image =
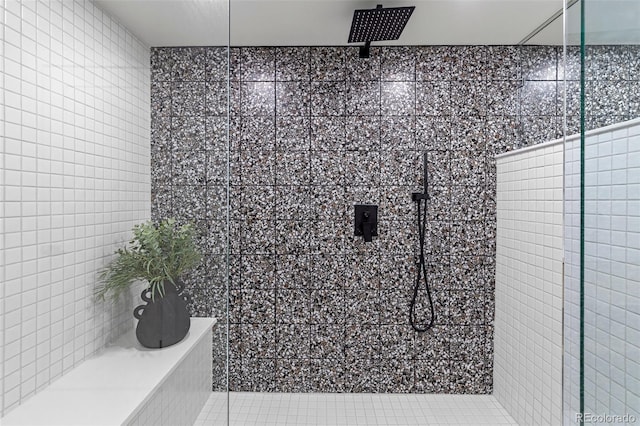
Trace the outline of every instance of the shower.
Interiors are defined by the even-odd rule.
[[[7,142],[0,147],[3,202],[0,208],[0,425],[136,424],[214,426],[389,424],[525,424],[572,425],[600,419],[637,421],[640,404],[639,328],[640,200],[640,39],[640,1],[582,0],[457,1],[103,0],[13,0],[0,2],[2,48],[0,133]],[[134,308],[140,304],[137,290],[107,304],[92,297],[113,251],[126,247],[132,226],[169,221],[192,227],[201,263],[182,277],[191,327],[187,336],[171,347],[153,350],[138,344]],[[168,394],[173,402],[158,409]]]
[[[375,41],[398,40],[404,29],[416,6],[384,8],[380,4],[374,9],[363,9],[355,10],[354,13],[348,43],[364,42],[366,44],[360,47],[360,58],[368,58],[369,54],[370,42]]]
[[[418,237],[419,239],[419,252],[417,265],[417,274],[410,306],[409,318],[412,328],[418,332],[425,332],[432,328],[435,320],[435,314],[433,302],[428,278],[425,255],[425,244],[429,197],[428,190],[428,155],[426,151],[423,155],[423,166],[424,170],[423,185],[423,193],[417,192],[412,193],[412,201],[416,203]],[[424,326],[418,325],[416,319],[416,307],[420,286],[423,281],[429,303],[430,315],[428,324]],[[421,208],[424,200],[424,210]]]

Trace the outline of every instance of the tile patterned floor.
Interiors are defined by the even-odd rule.
[[[325,394],[254,393],[232,392],[229,398],[230,416],[228,425],[237,426],[294,426],[401,425],[433,426],[438,425],[518,425],[492,395],[447,395],[425,394]],[[227,393],[213,393],[193,426],[220,426],[227,425]]]

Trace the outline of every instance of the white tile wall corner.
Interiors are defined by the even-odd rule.
[[[131,314],[126,302],[114,306],[92,303],[97,270],[107,263],[116,247],[128,239],[132,225],[150,217],[149,123],[149,50],[125,28],[86,0],[60,0],[42,1],[2,0],[2,43],[2,171],[3,195],[2,227],[1,360],[2,402],[0,414],[5,413],[95,352],[129,326]]]
[[[584,324],[585,356],[584,360],[585,412],[600,415],[632,415],[640,420],[640,300],[640,118],[589,132],[585,137],[585,160],[584,297],[585,301]],[[567,155],[566,248],[567,266],[565,274],[567,289],[565,308],[565,344],[567,348],[565,363],[565,424],[576,424],[575,413],[579,412],[579,338],[580,316],[579,305],[580,193],[580,162],[579,140],[572,140],[567,147]]]
[[[562,415],[562,227],[563,173],[563,141],[554,141],[505,154],[497,157],[497,225],[494,393],[497,399],[519,424],[536,425],[560,424]]]
[[[125,424],[132,426],[160,426],[191,425],[195,422],[210,396],[212,387],[211,366],[213,362],[212,342],[213,336],[211,329],[191,351],[154,394],[152,398],[142,407],[132,420]]]

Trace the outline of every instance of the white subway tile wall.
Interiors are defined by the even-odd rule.
[[[116,304],[94,303],[92,296],[96,285],[96,272],[110,260],[115,248],[128,240],[132,226],[150,217],[150,183],[149,124],[150,99],[149,50],[122,26],[88,1],[78,0],[26,1],[4,0],[0,2],[2,41],[2,170],[2,275],[0,317],[2,398],[0,414],[5,413],[97,351],[131,325],[130,300]]]
[[[536,425],[556,425],[562,422],[562,255],[563,141],[553,141],[499,156],[497,160],[497,224],[494,395],[519,424]]]
[[[640,271],[640,119],[589,131],[585,137],[584,264],[584,349],[584,412],[598,415],[632,415],[640,420]],[[579,308],[580,196],[580,139],[572,139],[567,145],[565,221],[567,225],[565,239],[566,250],[565,335],[565,424],[576,423],[576,414],[579,410],[579,342],[580,312]]]

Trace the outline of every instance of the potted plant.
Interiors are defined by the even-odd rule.
[[[137,280],[145,280],[148,284],[142,292],[141,297],[146,304],[135,307],[133,314],[139,320],[136,330],[136,336],[143,346],[151,348],[161,348],[177,343],[185,337],[190,327],[190,320],[185,299],[181,294],[185,287],[180,277],[186,272],[194,268],[200,261],[201,257],[194,240],[194,228],[189,224],[178,226],[174,218],[161,221],[157,225],[150,221],[133,227],[133,238],[127,247],[119,248],[116,252],[116,258],[100,272],[99,279],[101,285],[97,291],[97,297],[103,299],[107,298],[116,299]]]

